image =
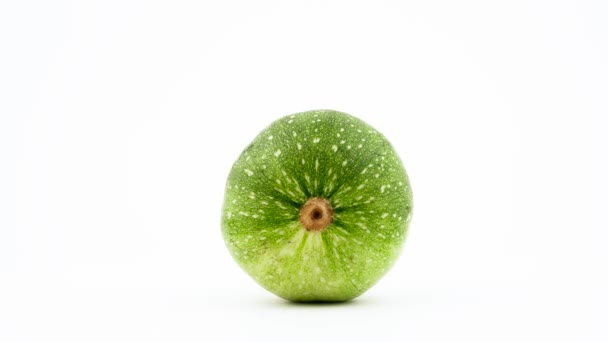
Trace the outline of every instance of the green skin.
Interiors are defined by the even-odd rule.
[[[385,137],[363,121],[344,113],[328,110],[320,110],[295,114],[281,118],[262,131],[242,153],[233,166],[227,181],[222,220],[222,231],[227,247],[238,264],[263,287],[281,297],[293,301],[345,301],[359,296],[376,283],[388,270],[397,259],[405,239],[412,208],[412,194],[407,175],[399,157]],[[300,219],[300,211],[308,199],[317,197],[327,199],[333,210],[333,221],[323,230],[307,230]]]

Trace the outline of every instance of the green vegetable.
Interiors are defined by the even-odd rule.
[[[359,296],[377,282],[388,270],[397,258],[404,242],[412,209],[412,194],[408,178],[399,157],[385,137],[366,123],[348,114],[330,110],[319,110],[295,114],[281,118],[262,131],[242,153],[233,166],[228,178],[222,216],[222,229],[225,243],[237,263],[263,287],[281,297],[293,301],[344,301]]]

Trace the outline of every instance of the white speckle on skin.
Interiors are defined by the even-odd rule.
[[[338,148],[336,145],[333,145],[332,148],[333,152],[337,152]]]
[[[250,214],[246,212],[241,211],[240,210],[239,215],[244,216],[249,216]]]
[[[340,132],[344,132],[344,128],[342,128],[341,127]]]
[[[344,144],[345,142],[345,140],[341,140],[340,143],[340,144]]]
[[[299,151],[300,150],[302,149],[302,145],[299,143],[297,143],[297,147]]]
[[[361,174],[365,174],[367,172],[367,168],[364,168],[361,173]]]
[[[317,158],[315,161],[315,170],[318,171],[319,166],[319,162]]]
[[[350,233],[344,229],[340,227],[337,226],[334,228],[340,231],[344,234],[346,235],[350,235]]]
[[[273,139],[273,135],[270,135],[268,138],[268,140],[272,140]]]
[[[350,186],[347,187],[340,190],[340,193],[345,193],[352,189]]]
[[[230,219],[231,219],[232,215],[232,213],[231,212],[227,212],[227,218]]]
[[[292,131],[293,136],[296,137],[297,135],[298,134],[294,131]]]
[[[381,175],[377,173],[376,175],[375,173],[375,178],[377,178]]]
[[[265,240],[267,238],[263,236],[258,239],[262,240]]]
[[[357,225],[367,232],[367,233],[371,233],[370,232],[369,228],[362,223],[359,222],[355,224]]]
[[[274,154],[275,157],[279,157],[280,153],[281,155],[281,150],[279,150],[281,149],[277,150]]]
[[[235,200],[234,198],[232,201],[233,204],[237,202],[236,198]]]
[[[362,184],[358,186],[357,189],[358,190],[362,189],[365,185],[366,184]]]
[[[348,162],[349,161],[345,160],[342,162],[342,166],[345,166]]]
[[[362,148],[362,146],[364,145],[360,144],[359,143],[358,148]]]
[[[383,213],[381,216],[381,218],[385,218],[390,214],[386,213]]]
[[[320,138],[317,137],[313,139],[313,143],[319,143],[320,142]]]
[[[253,171],[252,171],[248,169],[244,169],[244,171],[248,176],[252,176],[254,174]]]
[[[252,215],[253,218],[257,218],[260,217],[256,214]]]
[[[381,193],[383,193],[385,191],[385,187],[387,186],[383,185],[382,184],[380,191],[381,189]]]
[[[262,201],[259,203],[262,203],[264,205],[268,205],[268,202],[266,201]]]
[[[303,166],[305,164],[305,160],[303,159],[301,161]]]
[[[347,149],[351,149],[352,147],[353,146],[349,145],[348,144]]]
[[[290,125],[293,121],[293,119],[289,119],[291,120],[288,120],[288,122]]]

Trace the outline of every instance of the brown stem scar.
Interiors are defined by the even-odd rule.
[[[321,231],[327,228],[333,221],[333,209],[330,204],[326,199],[319,197],[315,197],[308,200],[300,210],[299,219],[306,230],[313,231]]]

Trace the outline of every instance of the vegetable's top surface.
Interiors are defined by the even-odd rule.
[[[359,119],[344,113],[324,110],[296,114],[279,119],[263,130],[242,153],[233,166],[227,182],[222,221],[224,239],[233,256],[242,267],[264,287],[282,297],[292,300],[344,300],[356,297],[374,284],[388,269],[397,257],[404,240],[411,214],[412,196],[407,176],[398,155],[383,135]],[[322,230],[306,230],[299,219],[300,211],[309,198],[325,198],[332,205],[333,219],[328,227]]]

